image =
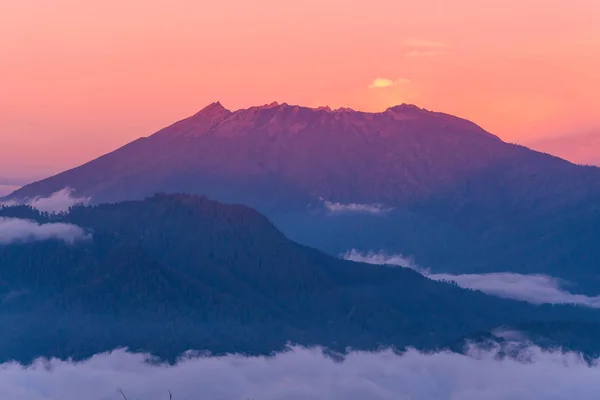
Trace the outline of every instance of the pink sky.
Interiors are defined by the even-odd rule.
[[[600,163],[600,112],[600,0],[371,0],[367,1],[325,0],[282,1],[278,0],[22,0],[0,2],[0,178],[43,176],[77,165],[189,115],[216,99],[232,109],[276,101],[312,106],[346,106],[374,112],[404,102],[465,117],[505,139],[549,151],[578,162]]]

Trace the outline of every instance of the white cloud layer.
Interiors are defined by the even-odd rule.
[[[478,290],[488,294],[503,298],[526,301],[535,304],[576,304],[600,309],[600,296],[589,296],[571,293],[560,287],[563,282],[559,279],[545,275],[530,275],[514,273],[459,274],[431,273],[428,269],[420,268],[412,259],[399,255],[387,255],[383,253],[361,253],[355,250],[351,250],[341,256],[349,260],[374,264],[386,264],[407,267],[413,269],[434,280],[455,281],[460,287]]]
[[[73,197],[73,189],[67,187],[56,192],[47,197],[42,197],[38,196],[30,199],[16,200],[10,200],[0,204],[0,205],[11,206],[21,205],[25,204],[44,212],[57,213],[68,211],[70,207],[80,204],[88,204],[92,198],[88,197]]]
[[[473,349],[466,355],[447,353],[425,354],[411,350],[400,356],[389,351],[375,353],[353,352],[340,363],[324,356],[319,349],[296,348],[270,358],[231,356],[208,358],[188,358],[173,366],[151,365],[143,355],[131,354],[121,350],[95,356],[81,363],[40,360],[27,368],[14,363],[0,365],[0,398],[15,400],[55,400],[74,399],[97,400],[118,400],[122,398],[115,389],[121,387],[129,399],[152,400],[167,400],[169,389],[173,394],[173,400],[217,399],[222,400],[315,400],[319,399],[336,400],[489,400],[512,399],[597,400],[600,392],[600,369],[597,364],[587,365],[580,356],[574,353],[544,352],[535,346],[527,349],[527,362],[497,357],[497,351]]]
[[[54,239],[59,239],[71,244],[79,240],[86,240],[91,237],[80,227],[75,225],[63,223],[54,223],[40,224],[34,221],[15,218],[0,218],[0,245]]]
[[[321,199],[323,202],[326,209],[331,213],[356,213],[379,214],[383,214],[393,210],[393,208],[387,207],[385,205],[377,203],[365,204],[353,203],[345,204],[337,202],[332,202]]]

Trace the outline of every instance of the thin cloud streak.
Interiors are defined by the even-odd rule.
[[[377,203],[366,204],[352,203],[345,204],[337,202],[332,202],[321,199],[323,202],[325,207],[331,214],[352,213],[364,213],[376,215],[384,214],[388,212],[393,210],[393,208],[387,207],[383,204]]]
[[[372,352],[351,352],[341,363],[323,355],[322,350],[297,347],[271,357],[246,357],[239,355],[216,357],[186,357],[173,366],[150,364],[146,355],[129,353],[123,350],[97,355],[86,361],[78,363],[55,360],[38,360],[28,368],[15,363],[0,365],[0,397],[13,400],[59,400],[66,399],[115,400],[120,398],[115,389],[120,386],[130,399],[161,400],[168,398],[169,389],[176,400],[208,399],[312,400],[317,399],[345,400],[476,399],[561,399],[595,400],[600,392],[599,367],[597,363],[587,364],[579,354],[543,351],[533,346],[526,349],[526,360],[498,357],[498,349],[484,350],[472,346],[465,355],[447,352],[428,354],[410,350],[401,355],[388,351]]]
[[[5,206],[28,205],[43,212],[56,213],[64,212],[68,211],[70,207],[81,204],[86,205],[91,201],[91,197],[77,197],[73,196],[74,190],[68,187],[58,191],[47,197],[42,197],[38,196],[30,199],[14,200],[10,200],[0,204]]]
[[[415,38],[409,38],[404,41],[404,45],[408,47],[419,48],[444,48],[448,47],[447,44],[441,42]]]
[[[446,53],[446,51],[438,50],[412,50],[405,53],[406,57],[412,58],[427,57],[431,57],[441,55]]]
[[[54,223],[40,224],[34,221],[15,218],[0,218],[0,245],[6,245],[16,243],[21,243],[35,241],[41,241],[55,239],[61,240],[69,244],[82,240],[87,240],[92,237],[82,228],[75,225],[63,223]]]
[[[381,264],[394,265],[413,269],[431,279],[441,281],[453,281],[462,287],[481,291],[488,294],[503,298],[525,301],[535,304],[573,304],[596,308],[600,308],[600,296],[589,296],[571,293],[560,287],[565,283],[561,280],[547,275],[533,274],[528,275],[508,272],[479,274],[461,274],[431,273],[429,269],[421,268],[410,258],[405,257],[400,254],[390,255],[383,253],[361,253],[354,249],[342,255],[343,258],[354,261],[375,264]]]
[[[405,54],[406,57],[411,58],[416,58],[431,57],[441,55],[446,53],[449,47],[447,44],[440,42],[422,39],[414,38],[410,38],[404,41],[404,45],[409,49]]]
[[[561,280],[550,276],[539,274],[526,275],[515,273],[490,273],[486,274],[462,274],[458,275],[446,274],[434,274],[428,275],[431,279],[455,281],[459,286],[479,290],[485,293],[499,297],[526,301],[535,304],[573,304],[596,308],[600,308],[600,296],[589,296],[571,293],[561,288]]]

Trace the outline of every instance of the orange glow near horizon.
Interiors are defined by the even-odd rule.
[[[374,112],[402,102],[467,118],[506,140],[553,152],[577,162],[591,162],[583,157],[586,137],[600,152],[598,106],[600,97],[600,0],[410,0],[372,0],[368,1],[306,0],[299,2],[268,0],[119,0],[19,0],[0,3],[0,178],[43,176],[80,164],[141,136],[146,136],[218,99],[230,110],[275,101],[312,106],[350,107]]]

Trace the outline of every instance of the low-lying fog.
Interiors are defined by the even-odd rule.
[[[313,400],[318,399],[337,400],[431,400],[558,399],[597,400],[600,395],[600,368],[595,364],[587,364],[575,353],[545,352],[536,347],[528,347],[525,352],[527,361],[500,359],[495,351],[485,351],[474,348],[466,355],[447,353],[425,354],[412,350],[400,355],[387,351],[377,353],[361,352],[350,353],[344,361],[336,361],[323,355],[319,349],[295,348],[270,358],[232,355],[218,358],[202,357],[189,357],[172,366],[149,364],[145,355],[127,353],[122,350],[97,355],[81,364],[54,360],[38,361],[29,367],[13,364],[0,365],[0,398],[13,400],[72,399],[99,400],[117,400],[123,398],[116,390],[121,387],[129,400],[167,400],[171,390],[174,400]]]

